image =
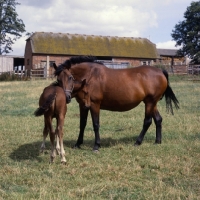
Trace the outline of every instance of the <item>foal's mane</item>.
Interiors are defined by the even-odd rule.
[[[74,56],[67,60],[63,63],[58,66],[55,72],[55,76],[59,75],[61,72],[62,71],[65,69],[70,69],[71,67],[71,65],[79,64],[85,62],[90,62],[94,63],[103,64],[102,62],[98,61],[97,61],[96,57],[92,56]]]

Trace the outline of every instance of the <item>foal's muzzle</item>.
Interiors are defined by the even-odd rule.
[[[69,103],[71,102],[71,90],[64,90],[66,97],[66,102]]]

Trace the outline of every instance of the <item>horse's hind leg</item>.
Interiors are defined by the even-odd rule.
[[[152,117],[153,107],[155,107],[151,104],[147,104],[146,102],[145,107],[145,116],[143,126],[143,128],[134,145],[136,146],[141,144],[146,133],[148,129],[152,123]]]
[[[136,146],[141,144],[146,133],[148,129],[152,122],[152,117],[145,117],[143,125],[143,128],[134,145]]]
[[[48,134],[49,130],[47,125],[46,124],[44,119],[44,123],[43,136],[43,140],[42,144],[40,148],[40,153],[44,153],[43,152],[46,147],[45,144],[46,138]]]
[[[55,130],[56,136],[56,150],[58,155],[60,155],[61,149],[60,151],[60,146],[59,137],[57,133],[57,129]]]
[[[52,119],[53,118],[49,117],[45,119],[50,131],[50,135],[51,147],[50,159],[50,163],[53,163],[56,156],[56,152],[54,143],[55,141],[55,133],[52,126]]]
[[[160,114],[157,109],[157,107],[155,107],[153,115],[153,117],[156,127],[156,137],[155,144],[161,144],[162,136],[162,118]]]

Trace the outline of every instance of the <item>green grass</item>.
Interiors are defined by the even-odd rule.
[[[54,164],[49,165],[49,152],[50,148],[49,137],[47,140],[47,150],[42,154],[38,153],[42,140],[43,117],[34,118],[33,114],[38,106],[38,99],[44,87],[50,84],[51,81],[42,80],[38,81],[16,82],[0,82],[0,169],[0,199],[16,200],[17,199],[46,199],[56,200],[81,199],[162,199],[200,199],[200,82],[189,82],[186,78],[181,78],[170,76],[171,85],[176,95],[180,102],[180,110],[176,111],[174,116],[166,113],[164,100],[160,101],[158,105],[159,110],[163,118],[163,139],[161,145],[154,145],[155,137],[155,126],[153,123],[147,133],[141,146],[135,148],[133,144],[141,130],[144,116],[144,107],[143,103],[131,111],[121,113],[105,111],[101,111],[100,124],[101,147],[99,153],[94,153],[92,149],[94,141],[94,136],[90,114],[85,132],[84,143],[81,150],[75,150],[71,148],[76,142],[79,130],[79,114],[78,105],[74,99],[68,106],[68,110],[65,122],[64,145],[66,153],[67,165],[61,165],[59,156],[57,156]]]

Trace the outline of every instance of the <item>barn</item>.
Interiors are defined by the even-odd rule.
[[[35,32],[26,40],[25,53],[24,57],[25,59],[25,68],[30,70],[31,69],[36,69],[41,68],[47,66],[46,63],[51,67],[53,63],[59,64],[63,62],[73,56],[82,55],[92,55],[97,57],[97,59],[103,61],[105,65],[110,67],[121,68],[129,66],[138,66],[142,64],[146,64],[151,65],[155,62],[158,57],[157,52],[156,45],[149,40],[145,38],[123,37],[100,36],[90,35],[75,34],[63,33],[41,32]]]
[[[24,56],[20,56],[8,55],[0,55],[0,74],[6,72],[14,72],[12,71],[19,72],[23,72],[25,68],[24,65]]]
[[[157,64],[162,64],[160,65],[168,66],[168,71],[175,73],[186,74],[187,72],[187,65],[189,62],[188,58],[186,57],[181,56],[177,54],[177,51],[179,50],[173,49],[160,49],[158,48],[157,50],[159,57],[157,61]]]

